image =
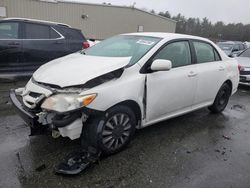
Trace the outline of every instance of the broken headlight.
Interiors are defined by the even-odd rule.
[[[75,110],[88,105],[96,98],[97,94],[92,94],[81,96],[78,94],[56,94],[46,99],[43,103],[41,107],[41,108],[58,112],[65,112]]]

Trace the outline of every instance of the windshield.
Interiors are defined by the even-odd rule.
[[[233,48],[233,44],[222,43],[218,43],[218,46],[223,50],[231,50]]]
[[[83,51],[85,55],[95,56],[112,57],[131,57],[129,65],[134,64],[141,58],[153,47],[162,39],[160,38],[143,36],[125,35],[119,35],[105,40]]]
[[[238,56],[240,57],[249,57],[250,59],[250,49],[248,49],[246,50],[242,53]]]

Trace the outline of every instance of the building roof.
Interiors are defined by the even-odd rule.
[[[77,1],[67,0],[35,0],[38,1],[54,3],[67,3],[78,4],[94,6],[112,7],[120,8],[129,9],[140,11],[144,13],[152,15],[175,23],[178,22],[169,18],[164,17],[157,14],[152,13],[135,7],[133,6],[123,6],[117,5],[105,4],[89,3]]]

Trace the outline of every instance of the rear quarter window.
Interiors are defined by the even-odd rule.
[[[62,34],[63,34],[66,39],[75,40],[79,40],[83,41],[86,40],[84,36],[83,35],[80,30],[69,28],[58,28]]]
[[[56,39],[62,37],[56,32],[58,31],[55,31],[52,27],[50,30],[50,38],[52,39]]]

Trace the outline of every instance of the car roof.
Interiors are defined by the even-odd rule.
[[[211,41],[205,38],[196,36],[182,34],[172,33],[156,32],[141,32],[137,33],[127,33],[122,35],[129,35],[144,36],[155,37],[162,38],[170,40],[179,39],[183,38],[184,39],[188,39],[201,40],[209,42],[211,42]]]
[[[48,21],[35,19],[23,18],[3,18],[5,19],[0,19],[0,21],[23,21],[36,23],[40,23],[50,25],[55,25],[67,27],[71,28],[71,26],[63,23],[55,22]]]

